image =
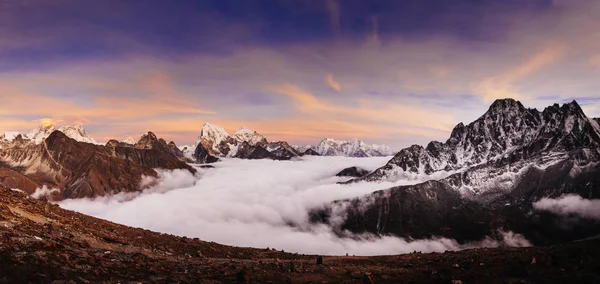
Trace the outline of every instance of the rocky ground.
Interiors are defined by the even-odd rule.
[[[275,250],[232,247],[194,239],[163,234],[116,224],[63,209],[49,203],[31,198],[27,194],[0,187],[0,283],[95,283],[102,282],[169,283],[173,282],[198,283],[600,283],[600,240],[592,240],[548,247],[479,249],[441,253],[416,253],[394,256],[371,257],[331,256],[322,257],[322,264],[317,264],[319,256],[299,255]]]

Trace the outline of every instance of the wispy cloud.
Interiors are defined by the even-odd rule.
[[[341,86],[339,82],[335,80],[332,74],[327,74],[326,79],[327,84],[334,90],[339,92],[341,90]]]
[[[532,95],[525,94],[515,85],[519,80],[523,80],[530,74],[541,71],[541,69],[553,63],[555,63],[562,53],[563,47],[549,47],[535,54],[514,68],[504,73],[491,77],[485,78],[474,86],[473,92],[481,97],[486,102],[490,102],[496,99],[507,98],[523,99]]]
[[[600,199],[585,199],[578,195],[565,195],[556,199],[548,198],[544,198],[534,203],[533,206],[536,210],[551,212],[560,215],[574,215],[586,218],[596,219],[600,220]]]

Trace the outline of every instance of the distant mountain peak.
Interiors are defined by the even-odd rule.
[[[312,150],[311,153],[315,153],[324,156],[339,156],[358,157],[381,156],[386,156],[394,154],[388,146],[384,145],[368,144],[358,138],[354,138],[347,140],[338,140],[326,137],[321,139],[319,143],[315,146],[309,145],[301,147],[295,146],[296,150],[303,153],[310,149]]]
[[[137,142],[130,136],[125,139],[121,141],[121,142],[133,145],[134,144]]]
[[[78,141],[87,143],[98,144],[98,142],[88,135],[86,131],[82,125],[78,124],[70,126],[63,126],[58,129],[59,131],[63,133],[67,136]]]
[[[433,141],[424,148],[416,145],[403,149],[383,167],[366,177],[367,180],[406,178],[425,178],[434,174],[439,177],[468,169],[475,166],[506,159],[520,160],[533,158],[548,152],[567,152],[581,148],[587,148],[596,149],[600,148],[600,128],[592,119],[588,119],[575,101],[560,106],[555,104],[546,108],[541,112],[535,109],[527,109],[520,102],[510,99],[503,99],[495,101],[485,114],[467,125],[460,123],[454,127],[448,140],[444,143]]]
[[[234,133],[233,138],[239,143],[248,142],[249,144],[250,145],[255,146],[259,145],[263,146],[267,144],[267,139],[262,135],[251,129],[243,127],[241,127]]]

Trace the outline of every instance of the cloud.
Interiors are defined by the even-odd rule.
[[[544,198],[534,203],[533,206],[536,210],[551,212],[558,215],[576,215],[581,217],[600,220],[600,199],[585,199],[578,195],[570,194],[568,195],[564,195],[556,199]]]
[[[10,28],[14,20],[23,28],[0,37],[0,46],[18,51],[17,55],[6,53],[14,69],[4,64],[0,73],[0,129],[5,130],[27,130],[36,126],[35,120],[47,117],[66,124],[84,122],[88,131],[94,138],[135,136],[149,129],[176,143],[192,143],[204,121],[208,121],[235,129],[241,125],[251,125],[259,131],[281,139],[293,139],[292,143],[314,143],[314,136],[331,136],[346,138],[356,135],[400,148],[412,144],[446,139],[452,126],[461,121],[467,123],[481,115],[493,98],[510,97],[521,99],[526,106],[541,108],[556,102],[540,99],[549,96],[561,101],[596,96],[600,83],[595,65],[600,47],[599,19],[600,5],[592,1],[554,2],[545,9],[532,9],[530,5],[506,4],[507,11],[498,12],[505,4],[445,7],[466,17],[436,17],[416,35],[404,30],[411,18],[398,18],[397,13],[400,4],[387,12],[384,8],[362,9],[358,2],[325,1],[291,8],[295,20],[305,21],[305,13],[331,16],[322,23],[340,31],[341,9],[345,18],[357,20],[357,31],[350,25],[344,35],[332,40],[328,33],[317,35],[313,33],[286,41],[254,41],[264,39],[261,27],[270,27],[249,19],[233,23],[217,16],[198,17],[192,13],[173,13],[195,25],[183,36],[176,36],[158,44],[152,32],[157,27],[171,29],[172,21],[158,21],[147,29],[148,36],[129,37],[129,33],[139,30],[135,25],[121,29],[103,30],[101,25],[72,26],[66,17],[53,17],[32,23],[30,17],[17,17],[18,13],[8,13],[13,19],[3,19]],[[103,11],[116,10],[110,16],[121,20],[134,19],[135,9],[115,9],[111,5],[99,4],[81,14],[73,13],[83,5],[75,3],[77,7],[68,9],[85,24],[87,18],[106,20]],[[266,90],[264,86],[282,86],[287,82],[316,99],[313,103]],[[80,40],[82,35],[93,46],[106,46],[107,50],[70,56],[73,39]],[[484,20],[480,28],[454,29],[452,24],[469,23],[464,11],[474,12]],[[583,106],[586,114],[600,116],[600,103],[596,102]],[[417,6],[402,10],[409,16],[431,16]],[[27,52],[33,50],[47,51],[55,56],[29,57]],[[29,24],[40,26],[40,22],[57,24],[29,33]],[[260,97],[269,103],[249,103],[248,98]],[[217,46],[214,50],[198,50],[204,43]],[[49,4],[57,12],[64,12],[63,5]],[[35,64],[19,64],[22,60],[33,60]],[[267,36],[279,38],[281,34],[269,32]],[[327,81],[327,73],[339,88]],[[448,30],[437,25],[450,23]],[[332,112],[319,115],[319,109]],[[324,102],[330,108],[318,108]]]
[[[359,125],[363,125],[384,124],[389,123],[398,128],[402,126],[412,129],[416,132],[420,129],[424,134],[428,130],[449,131],[453,125],[447,122],[454,120],[449,116],[438,113],[433,110],[414,105],[389,103],[389,101],[376,99],[370,100],[359,99],[354,101],[350,100],[346,105],[337,104],[321,99],[309,92],[298,86],[290,84],[282,84],[269,87],[272,92],[281,94],[290,97],[294,103],[294,107],[303,114],[318,117],[323,121],[332,120],[340,120],[351,121]]]
[[[521,236],[508,233],[502,240],[486,239],[476,243],[460,245],[454,240],[442,238],[423,240],[408,240],[387,236],[379,237],[367,234],[341,237],[333,233],[331,228],[323,224],[313,224],[309,222],[309,211],[335,200],[360,196],[377,190],[408,182],[361,183],[342,185],[335,183],[346,179],[334,176],[338,171],[349,166],[359,166],[372,170],[384,164],[388,158],[307,157],[300,161],[283,161],[227,159],[216,164],[214,169],[199,169],[199,177],[176,171],[162,173],[158,184],[141,194],[119,194],[114,196],[92,199],[65,200],[58,203],[61,207],[131,226],[140,227],[160,232],[199,238],[231,245],[263,248],[270,247],[298,253],[376,255],[405,253],[415,251],[426,252],[452,250],[481,246],[497,246],[504,243],[517,246],[528,245],[523,241],[517,241]]]
[[[329,86],[334,90],[338,92],[340,91],[341,87],[340,83],[334,79],[333,75],[332,74],[328,74],[326,77],[326,81]]]
[[[522,93],[518,86],[514,84],[520,80],[524,79],[531,74],[539,71],[543,68],[555,62],[559,58],[562,53],[562,47],[550,47],[542,50],[529,58],[514,68],[503,74],[486,78],[482,81],[474,86],[473,90],[477,95],[481,96],[482,100],[486,102],[490,102],[496,99],[506,98],[523,99],[531,95]]]
[[[32,195],[32,197],[38,199],[45,198],[48,196],[59,193],[59,189],[55,188],[49,188],[45,185],[40,188],[37,188],[35,191]]]

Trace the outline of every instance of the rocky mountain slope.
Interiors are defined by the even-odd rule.
[[[301,146],[294,146],[295,149],[300,152],[305,152],[309,150],[313,151],[319,155],[324,156],[336,156],[359,157],[384,156],[389,156],[395,153],[387,145],[368,144],[356,138],[347,141],[343,140],[337,140],[329,138],[324,138],[315,146],[311,145]]]
[[[600,247],[598,239],[548,247],[475,249],[453,252],[423,254],[418,252],[404,255],[375,257],[327,256],[321,258],[322,264],[317,264],[317,256],[292,254],[273,249],[260,249],[231,247],[189,238],[173,236],[125,226],[62,209],[55,205],[31,198],[27,194],[0,187],[0,283],[22,283],[79,282],[84,283],[115,282],[241,283],[478,283],[595,283],[600,281]]]
[[[291,145],[284,141],[269,141],[262,135],[253,130],[243,127],[236,131],[233,135],[229,135],[223,128],[206,122],[203,126],[197,141],[194,145],[181,148],[185,156],[201,162],[209,160],[215,161],[220,157],[251,159],[268,159],[285,160],[306,155],[346,156],[356,157],[384,156],[393,154],[389,147],[382,145],[369,145],[358,139],[353,139],[349,141],[344,141],[325,138],[316,146],[309,145],[302,147]],[[201,155],[195,156],[196,151]],[[201,145],[203,149],[196,149]]]
[[[80,142],[68,137],[60,131],[54,131],[39,144],[19,136],[11,142],[4,141],[0,150],[0,167],[11,171],[11,181],[5,185],[20,183],[30,184],[29,179],[40,185],[53,189],[50,198],[55,199],[93,197],[122,192],[130,192],[142,190],[142,177],[158,177],[155,168],[172,169],[185,169],[195,173],[194,169],[168,151],[172,148],[142,148],[140,143],[137,148],[126,145],[117,144],[109,142],[107,146],[98,145]],[[142,139],[155,147],[158,140],[152,135],[152,139]],[[29,185],[26,189],[33,188]]]
[[[499,229],[513,230],[539,242],[553,242],[587,236],[600,233],[600,222],[592,220],[580,220],[570,223],[565,230],[555,229],[561,227],[561,218],[532,211],[532,203],[544,197],[556,198],[564,194],[573,193],[589,199],[600,198],[600,130],[595,122],[587,117],[576,102],[548,107],[542,111],[524,108],[521,103],[511,99],[495,101],[486,113],[475,121],[467,125],[460,124],[456,126],[445,143],[433,141],[425,147],[414,145],[399,152],[386,165],[363,177],[349,182],[407,179],[428,180],[432,181],[412,186],[396,187],[352,200],[339,201],[315,214],[323,220],[334,211],[347,217],[340,229],[417,237],[432,233],[450,237],[474,240]]]
[[[220,157],[250,159],[263,159],[286,160],[303,155],[284,141],[274,141],[270,142],[262,135],[253,130],[242,127],[235,132],[231,137],[223,128],[209,123],[204,123],[197,141],[193,146],[188,146],[182,147],[183,155],[190,158],[199,163],[214,162]]]

